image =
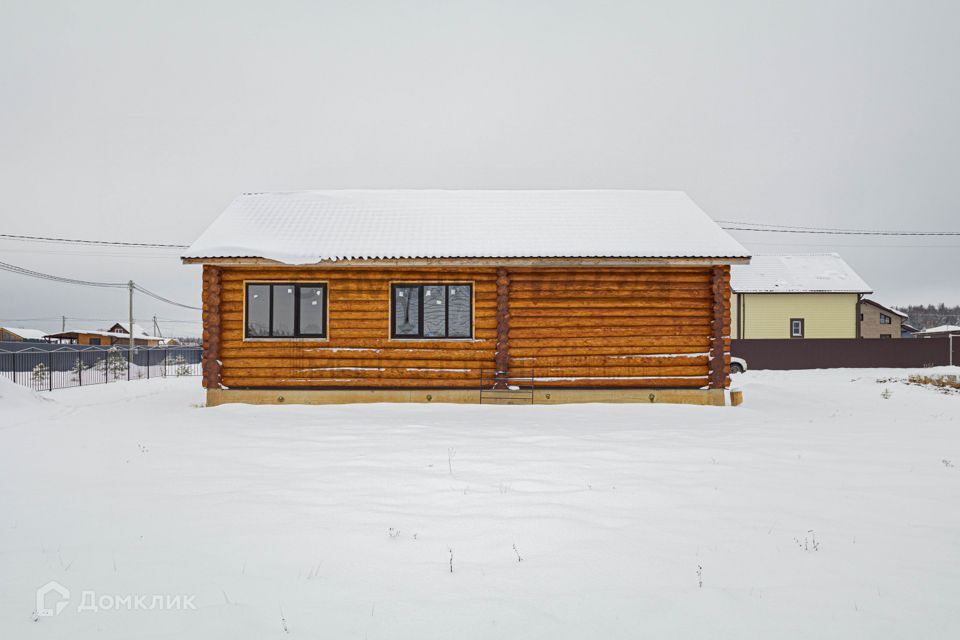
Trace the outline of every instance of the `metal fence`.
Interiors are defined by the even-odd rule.
[[[37,391],[51,391],[56,389],[160,377],[201,376],[202,348],[189,346],[155,347],[135,347],[131,350],[128,346],[95,347],[72,345],[44,345],[44,347],[10,348],[0,348],[0,375]]]
[[[960,339],[935,338],[923,339],[852,339],[736,339],[731,342],[731,355],[747,360],[748,369],[771,369],[775,370],[833,368],[917,368],[960,363]]]

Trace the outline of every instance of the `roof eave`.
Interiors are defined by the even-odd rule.
[[[872,290],[815,290],[811,289],[803,290],[782,290],[760,289],[744,289],[733,287],[733,292],[737,294],[750,294],[754,293],[773,294],[853,294],[868,295],[874,293]]]
[[[180,258],[183,264],[202,264],[218,266],[343,267],[394,267],[444,266],[509,267],[525,267],[550,266],[554,267],[617,266],[716,266],[750,263],[750,256],[676,257],[500,257],[356,259],[321,260],[313,263],[295,264],[258,257],[184,257]]]

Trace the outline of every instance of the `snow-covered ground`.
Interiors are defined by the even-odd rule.
[[[0,381],[0,637],[5,638],[639,638],[947,638],[960,632],[960,396],[877,378],[906,377],[905,370],[749,371],[735,382],[745,389],[745,405],[723,408],[656,405],[502,406],[382,405],[203,408],[197,378],[152,380],[58,391],[40,396]],[[36,616],[36,589],[51,580],[70,590],[69,600],[57,616]],[[52,592],[43,605],[53,609],[59,597]]]

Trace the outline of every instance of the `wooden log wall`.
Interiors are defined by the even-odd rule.
[[[496,387],[501,389],[509,386],[509,317],[509,303],[510,281],[508,270],[500,267],[497,271],[497,307],[496,311],[497,325],[497,341],[495,357],[496,379]]]
[[[481,367],[488,378],[494,374],[496,342],[496,269],[438,268],[395,269],[353,268],[322,269],[306,267],[252,268],[225,268],[223,272],[222,333],[223,384],[228,387],[373,388],[447,387],[454,388],[478,388]],[[244,341],[244,280],[287,282],[326,282],[328,286],[328,340],[282,341]],[[390,287],[390,283],[474,283],[474,340],[390,340]]]
[[[220,307],[222,291],[221,275],[222,268],[204,264],[203,271],[203,297],[202,312],[203,334],[202,379],[203,388],[220,388],[221,315]]]
[[[258,267],[224,267],[219,275],[220,299],[213,301],[214,281],[204,275],[205,339],[217,337],[222,368],[215,374],[225,387],[376,388],[477,388],[481,368],[487,377],[505,365],[513,376],[526,377],[533,369],[538,387],[570,387],[697,388],[711,386],[711,349],[716,349],[716,276],[712,267],[521,268],[499,271],[494,268],[362,268]],[[328,341],[243,341],[244,280],[328,282]],[[390,340],[390,286],[390,282],[474,282],[474,341]],[[721,307],[724,384],[729,356],[729,267],[721,267]],[[207,306],[218,311],[217,329],[208,325]],[[508,305],[506,312],[497,300],[506,294]],[[204,383],[208,382],[206,356]]]
[[[585,387],[698,388],[708,386],[714,300],[712,269],[704,268],[511,269],[510,330],[510,364],[513,376],[533,371],[538,387]]]
[[[729,385],[729,380],[731,320],[730,268],[718,266],[712,269],[713,319],[712,317],[709,377],[709,387],[713,389],[722,389]]]

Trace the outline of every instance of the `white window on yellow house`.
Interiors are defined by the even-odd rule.
[[[790,334],[791,338],[804,338],[804,319],[800,318],[794,318],[790,320]]]

